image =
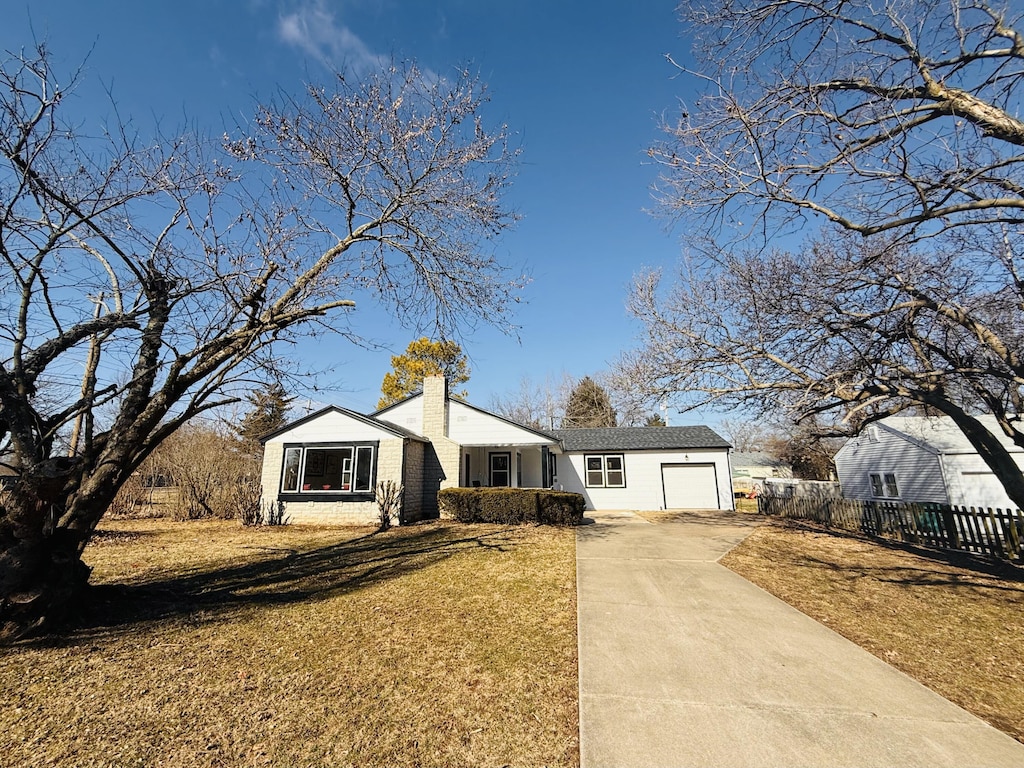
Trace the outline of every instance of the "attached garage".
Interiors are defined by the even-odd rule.
[[[729,463],[730,444],[706,426],[586,428],[554,431],[563,446],[562,454],[557,456],[556,479],[557,487],[584,495],[588,509],[606,510],[713,509],[733,509]]]
[[[705,464],[661,464],[662,482],[665,509],[720,509],[720,500],[716,467],[712,462]]]

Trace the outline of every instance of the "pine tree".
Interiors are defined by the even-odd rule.
[[[275,382],[252,392],[246,398],[252,407],[233,429],[241,440],[247,444],[255,445],[261,437],[286,423],[286,415],[294,396],[288,396],[281,383]]]
[[[667,426],[667,422],[659,413],[655,412],[646,419],[644,426],[651,427],[662,427]]]
[[[391,357],[393,370],[385,375],[381,386],[382,396],[378,403],[378,409],[384,408],[401,400],[422,388],[424,377],[431,375],[445,375],[450,388],[468,381],[470,376],[467,359],[459,344],[450,340],[431,341],[426,336],[409,343],[404,354]],[[453,396],[464,399],[468,393],[464,390],[450,392]]]
[[[612,427],[617,426],[617,415],[611,404],[608,392],[588,376],[585,376],[572,390],[568,399],[562,424],[563,428]]]

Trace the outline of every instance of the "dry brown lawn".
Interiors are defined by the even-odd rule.
[[[284,527],[246,530],[235,523],[146,520],[107,523],[84,557],[94,568],[95,599],[81,612],[80,627],[63,637],[0,650],[0,763],[5,766],[308,766],[578,765],[574,531],[562,529],[431,523],[374,534],[366,529]]]
[[[781,523],[762,526],[721,561],[728,567],[1019,740],[1024,741],[1024,570],[962,556],[920,552],[843,533]]]

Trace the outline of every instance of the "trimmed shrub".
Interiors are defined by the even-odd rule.
[[[586,501],[582,494],[560,491],[539,491],[538,496],[539,516],[542,522],[554,525],[580,525],[583,519]]]
[[[585,500],[583,496],[575,493],[537,489],[509,488],[450,488],[441,490],[438,494],[438,502],[442,517],[448,517],[464,523],[484,522],[510,525],[527,523],[557,525],[578,525],[582,522]]]

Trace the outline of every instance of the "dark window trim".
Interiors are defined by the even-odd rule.
[[[337,491],[326,491],[320,490],[294,493],[290,492],[279,492],[278,501],[308,501],[312,502],[323,501],[366,502],[376,501],[376,494],[367,492]]]
[[[278,485],[278,501],[374,501],[375,495],[380,441],[364,441],[327,442],[321,441],[283,443],[282,455]],[[373,447],[373,457],[371,465],[369,490],[351,490],[333,489],[326,491],[321,488],[307,490],[302,490],[302,477],[301,472],[305,469],[306,451],[312,449],[338,450],[348,448],[352,449],[354,463],[358,447]],[[298,491],[282,491],[288,449],[301,448],[299,486]],[[355,485],[355,465],[352,469],[352,484]]]
[[[511,451],[488,451],[488,483],[490,487],[512,487],[512,482],[513,478],[512,471],[512,455]],[[494,469],[493,471],[492,456],[506,456],[507,462],[507,469],[503,471],[507,474],[508,481],[506,486],[494,486],[493,481]]]
[[[623,489],[627,487],[625,467],[624,453],[588,453],[584,454],[584,462],[583,466],[584,476],[584,485],[588,488],[600,488]],[[621,471],[622,475],[622,485],[608,485],[607,481],[608,469],[606,461],[608,457],[616,457],[620,459],[621,465],[621,470],[611,470],[614,471]],[[588,462],[590,458],[601,458],[602,483],[598,484],[591,484],[589,475]]]

